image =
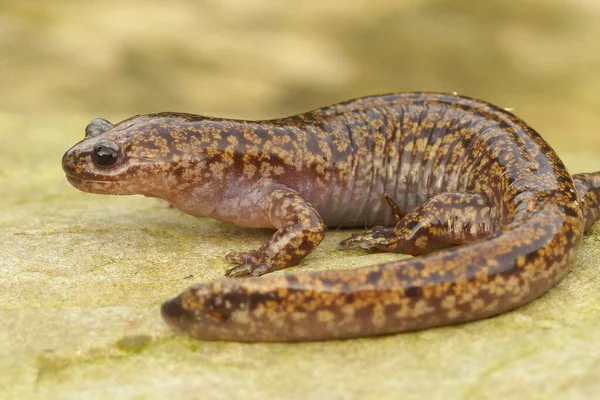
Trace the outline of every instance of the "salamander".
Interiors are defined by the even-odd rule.
[[[135,194],[161,198],[186,213],[240,226],[276,229],[271,239],[258,249],[229,253],[225,258],[235,265],[223,279],[194,285],[162,305],[161,313],[168,324],[190,336],[206,340],[253,341],[298,341],[342,339],[409,331],[476,320],[496,315],[526,304],[551,289],[567,272],[585,232],[600,214],[600,172],[571,176],[553,149],[531,127],[510,112],[486,102],[454,94],[416,92],[363,97],[289,117],[269,120],[235,120],[180,113],[138,115],[114,125],[103,119],[95,119],[86,127],[85,138],[65,153],[62,163],[68,181],[76,188],[91,193],[126,195]],[[341,250],[356,246],[372,251],[394,251],[416,256],[408,259],[353,269],[262,275],[296,265],[320,244],[328,227],[371,227],[366,232],[353,235],[340,243]]]

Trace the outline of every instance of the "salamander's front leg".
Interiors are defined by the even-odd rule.
[[[485,196],[472,193],[443,193],[435,196],[400,219],[394,228],[388,228],[377,226],[363,234],[354,235],[340,243],[340,250],[359,245],[363,248],[417,255],[443,248],[468,243],[489,236],[493,231],[491,208]],[[387,198],[398,219],[397,207],[393,207],[393,201]]]
[[[320,216],[312,205],[295,192],[287,190],[274,190],[262,200],[262,206],[265,213],[265,217],[274,227],[278,229],[269,241],[258,249],[247,252],[236,252],[227,254],[227,260],[240,265],[229,270],[226,275],[230,277],[257,276],[270,272],[296,265],[317,247],[324,237],[326,228]]]

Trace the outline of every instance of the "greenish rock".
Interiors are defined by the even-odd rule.
[[[159,201],[136,196],[116,197],[86,194],[69,187],[58,164],[63,151],[79,139],[85,120],[78,118],[37,119],[5,113],[1,116],[3,152],[0,162],[0,195],[2,199],[0,226],[0,399],[62,398],[198,398],[207,399],[326,398],[330,399],[467,398],[593,398],[600,390],[600,246],[600,226],[587,235],[571,273],[546,295],[526,306],[500,316],[468,324],[382,337],[343,341],[285,344],[250,344],[196,341],[172,332],[158,315],[161,302],[193,283],[221,278],[228,265],[222,256],[228,251],[256,247],[270,235],[268,230],[243,229],[185,215]],[[349,268],[406,257],[394,254],[366,254],[360,251],[337,252],[336,244],[350,231],[330,231],[318,250],[297,267],[280,273],[331,268]],[[566,154],[573,171],[598,169],[595,159]]]
[[[227,251],[255,248],[269,236],[269,231],[244,229],[192,218],[153,199],[91,195],[75,191],[65,180],[59,165],[63,152],[83,136],[83,128],[95,116],[116,121],[137,113],[171,110],[227,117],[278,117],[366,94],[412,90],[458,91],[511,108],[544,135],[573,172],[600,170],[600,59],[596,50],[600,33],[600,9],[594,1],[552,1],[344,0],[285,2],[280,0],[176,1],[107,0],[100,2],[0,0],[0,157],[0,399],[317,399],[598,399],[600,389],[600,223],[588,233],[570,273],[555,288],[525,307],[493,318],[462,325],[375,338],[315,343],[246,344],[196,341],[172,332],[158,314],[161,303],[191,284],[221,278],[229,265],[222,258]],[[332,268],[354,268],[405,256],[336,251],[336,243],[351,232],[331,230],[320,247],[299,266],[279,273]]]
[[[148,335],[142,334],[138,334],[136,335],[131,335],[125,336],[118,341],[116,345],[120,350],[136,353],[141,351],[147,347],[152,341],[152,337]]]

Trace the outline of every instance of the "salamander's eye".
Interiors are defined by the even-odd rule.
[[[85,138],[93,137],[101,134],[109,130],[113,127],[113,124],[106,120],[101,118],[98,118],[91,121],[87,126],[85,130]]]
[[[119,147],[116,143],[106,140],[101,140],[95,145],[91,155],[92,162],[98,167],[103,168],[109,168],[115,165],[118,159],[119,153]]]

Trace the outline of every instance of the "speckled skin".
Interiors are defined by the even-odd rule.
[[[361,98],[287,118],[262,121],[241,121],[171,113],[137,116],[113,126],[105,120],[94,120],[86,129],[86,138],[64,154],[63,167],[70,182],[79,189],[94,193],[143,195],[163,198],[184,212],[242,226],[277,228],[273,238],[258,250],[228,254],[227,259],[239,265],[228,271],[228,276],[256,276],[246,279],[225,279],[193,286],[164,304],[161,312],[169,324],[196,338],[215,340],[258,341],[289,341],[335,339],[391,333],[465,322],[495,315],[527,303],[547,291],[566,274],[584,233],[600,213],[600,173],[570,176],[557,155],[535,131],[511,113],[484,102],[461,96],[431,93],[408,93]],[[296,264],[317,247],[324,235],[325,227],[375,227],[340,243],[341,248],[359,245],[364,248],[426,255],[410,259],[349,270],[255,277]]]

